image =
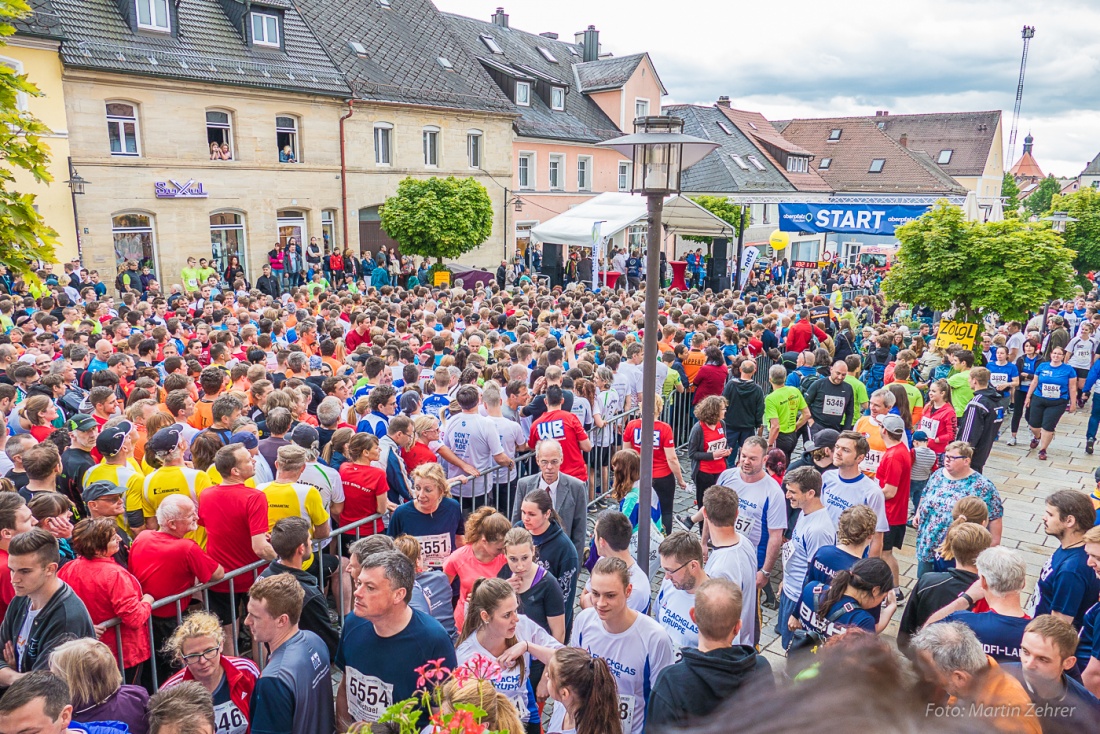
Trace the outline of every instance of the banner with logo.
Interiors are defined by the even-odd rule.
[[[752,270],[758,258],[759,252],[757,248],[749,246],[743,249],[740,273],[740,282],[738,286],[740,288],[744,286],[748,279],[749,274]]]
[[[807,234],[836,233],[893,236],[897,227],[916,219],[931,209],[931,205],[842,205],[820,204],[779,204],[780,231]]]

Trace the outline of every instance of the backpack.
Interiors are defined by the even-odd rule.
[[[811,658],[826,641],[826,637],[815,630],[801,628],[793,632],[787,651],[788,661],[787,665],[788,675],[792,678],[811,664]],[[828,624],[833,624],[842,616],[855,610],[856,606],[848,602],[830,613],[827,618]],[[828,588],[824,587],[814,594],[815,609]]]
[[[866,386],[868,393],[872,393],[884,386],[884,381],[886,362],[880,362],[876,359],[877,349],[870,356],[871,363],[868,369],[864,371],[860,378],[861,382]]]
[[[810,387],[823,377],[821,375],[815,371],[812,375],[802,375],[799,388],[804,397],[808,394]]]

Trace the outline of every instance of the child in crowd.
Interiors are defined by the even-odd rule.
[[[913,461],[911,472],[911,483],[910,488],[912,508],[914,515],[920,502],[922,492],[928,481],[931,473],[936,463],[936,453],[928,447],[929,437],[925,431],[917,430],[912,435],[913,449],[912,447]],[[912,515],[908,524],[912,527]]]

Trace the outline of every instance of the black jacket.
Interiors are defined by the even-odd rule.
[[[988,458],[997,433],[1004,416],[1004,402],[1002,394],[996,388],[988,387],[975,392],[974,397],[966,406],[959,422],[957,439],[966,442],[972,446],[973,454],[971,465],[975,471],[982,471]]]
[[[749,646],[735,645],[704,653],[694,648],[682,648],[682,660],[661,671],[650,695],[646,716],[646,729],[651,732],[678,731],[690,722],[707,716],[749,683],[766,693],[774,689],[774,680],[769,662]]]
[[[538,552],[538,564],[548,570],[558,581],[565,603],[565,620],[567,629],[571,629],[578,576],[579,564],[576,547],[557,521],[552,520],[549,529],[541,535],[532,537]]]
[[[74,447],[70,447],[61,454],[61,473],[57,478],[58,491],[70,499],[75,505],[81,519],[88,517],[87,509],[82,496],[84,474],[96,464],[90,452]]]
[[[955,600],[961,592],[966,591],[978,578],[977,574],[957,568],[952,568],[947,571],[926,573],[917,583],[905,608],[899,625],[898,638],[899,649],[905,652],[908,647],[908,642],[934,613]]]
[[[722,393],[728,404],[725,418],[726,432],[753,430],[760,428],[763,424],[764,406],[764,393],[760,387],[750,380],[735,379],[727,382]]]
[[[95,638],[96,634],[89,614],[84,604],[66,583],[60,581],[60,587],[45,605],[31,624],[30,634],[23,657],[18,660],[17,672],[24,673],[34,670],[48,670],[49,655],[58,644],[76,638]],[[27,596],[16,596],[10,604],[0,629],[0,648],[10,642],[14,645],[30,609],[31,599]],[[1,658],[0,667],[10,667]]]
[[[300,628],[314,633],[320,637],[327,647],[331,658],[335,658],[339,642],[339,635],[333,626],[329,614],[328,606],[315,578],[312,574],[304,570],[286,566],[275,560],[259,576],[267,577],[282,573],[293,575],[305,591],[305,596],[299,623]]]
[[[274,276],[260,276],[257,280],[256,287],[260,292],[274,298],[279,298],[281,289],[277,280]]]

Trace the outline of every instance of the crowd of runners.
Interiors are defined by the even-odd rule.
[[[1026,555],[1001,543],[1006,510],[996,483],[983,473],[993,447],[1046,460],[1061,452],[1057,428],[1065,412],[1090,410],[1085,453],[1092,454],[1100,420],[1097,294],[1052,304],[1026,323],[985,319],[972,346],[937,338],[939,313],[884,300],[875,274],[834,268],[794,277],[781,267],[755,272],[742,292],[661,291],[657,360],[643,356],[643,302],[636,289],[550,289],[531,281],[465,288],[292,286],[252,291],[191,267],[166,290],[139,278],[118,294],[76,263],[27,285],[5,275],[0,302],[0,539],[0,672],[0,734],[60,734],[67,731],[203,734],[482,731],[467,720],[473,705],[485,730],[517,734],[772,731],[873,726],[890,731],[1092,732],[1100,730],[1100,495],[1062,488],[1036,498],[1051,552],[1034,589],[1025,589]],[[651,448],[639,421],[644,371],[655,370],[657,416]],[[773,667],[762,651],[763,608],[775,609],[785,665]],[[908,537],[916,542],[916,584],[906,595],[897,555]],[[651,515],[641,515],[640,451],[653,451]],[[651,526],[652,548],[637,548],[641,523]]]

